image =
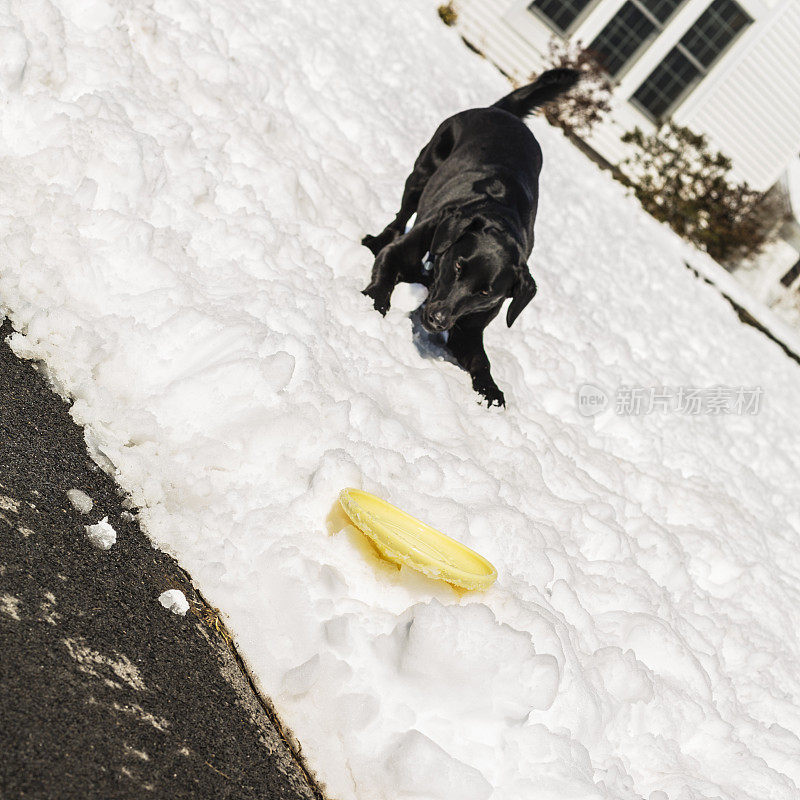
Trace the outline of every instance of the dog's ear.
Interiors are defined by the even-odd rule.
[[[526,264],[523,263],[517,267],[515,279],[510,295],[512,300],[508,308],[506,319],[509,328],[523,310],[533,298],[537,291],[537,286],[535,281],[530,273]]]
[[[458,211],[454,211],[443,215],[437,226],[429,249],[432,256],[439,256],[455,243],[462,235],[473,220]]]

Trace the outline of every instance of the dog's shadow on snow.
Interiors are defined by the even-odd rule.
[[[461,367],[446,346],[446,333],[429,333],[422,325],[421,319],[423,303],[408,315],[412,325],[412,341],[420,356],[427,359],[444,360]]]

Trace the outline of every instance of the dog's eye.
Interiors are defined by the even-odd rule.
[[[479,294],[484,295],[482,296],[487,296],[491,294],[491,290],[489,287],[479,290]]]
[[[461,261],[457,261],[454,263],[454,267],[455,275],[458,276],[462,271],[463,267],[463,263]]]

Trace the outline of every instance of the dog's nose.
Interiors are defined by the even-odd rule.
[[[423,324],[430,332],[439,332],[447,329],[450,319],[447,310],[437,305],[433,305],[427,307],[423,315]]]

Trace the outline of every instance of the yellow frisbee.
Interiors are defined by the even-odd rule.
[[[461,588],[473,590],[487,588],[497,579],[497,571],[491,563],[474,551],[376,496],[357,489],[349,488],[340,491],[339,502],[354,525],[368,537],[384,557],[393,562],[408,566],[432,578],[441,580]]]

